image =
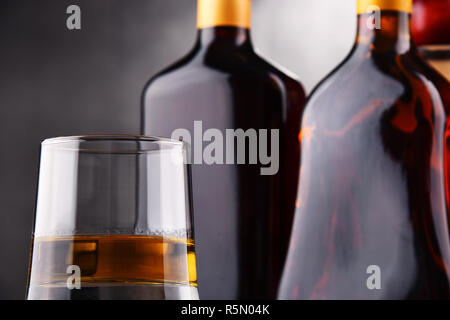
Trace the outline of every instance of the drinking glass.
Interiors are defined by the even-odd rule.
[[[42,142],[38,192],[27,295],[27,299],[157,299],[198,299],[192,208],[190,188],[190,168],[187,159],[187,145],[180,141],[161,138],[140,136],[78,136],[48,139]]]

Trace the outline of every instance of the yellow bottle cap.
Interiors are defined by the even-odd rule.
[[[220,26],[230,26],[246,28],[250,28],[251,4],[251,0],[198,0],[198,29]]]

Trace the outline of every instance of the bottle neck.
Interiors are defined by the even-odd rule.
[[[198,41],[201,46],[208,46],[215,43],[219,43],[223,46],[237,47],[251,43],[250,38],[251,0],[198,0]]]
[[[373,53],[384,53],[403,54],[411,50],[414,46],[411,35],[410,26],[410,21],[412,4],[412,0],[358,0],[358,15],[357,46],[368,46]]]

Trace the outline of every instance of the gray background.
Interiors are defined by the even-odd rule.
[[[25,293],[30,238],[37,181],[40,141],[47,137],[82,134],[139,133],[139,100],[143,85],[153,74],[186,53],[194,43],[196,31],[196,0],[0,0],[0,209],[0,299],[22,299]],[[252,30],[254,44],[262,55],[297,74],[309,92],[315,84],[342,60],[351,47],[355,34],[355,0],[254,0]],[[82,8],[82,31],[69,31],[66,27],[66,7],[75,3]]]

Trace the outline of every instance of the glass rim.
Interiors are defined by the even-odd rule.
[[[63,150],[103,152],[113,152],[118,150],[107,149],[99,150],[97,146],[90,149],[88,145],[84,145],[83,148],[75,147],[71,144],[79,142],[90,143],[113,142],[146,143],[153,145],[164,146],[166,149],[183,148],[187,147],[187,143],[183,141],[164,137],[127,134],[110,134],[106,135],[101,134],[97,135],[85,135],[63,136],[44,139],[41,143],[42,147],[54,147]],[[144,148],[141,150],[137,150],[133,148],[133,150],[120,150],[123,152],[134,152],[138,153],[145,152],[153,152],[156,150]]]

